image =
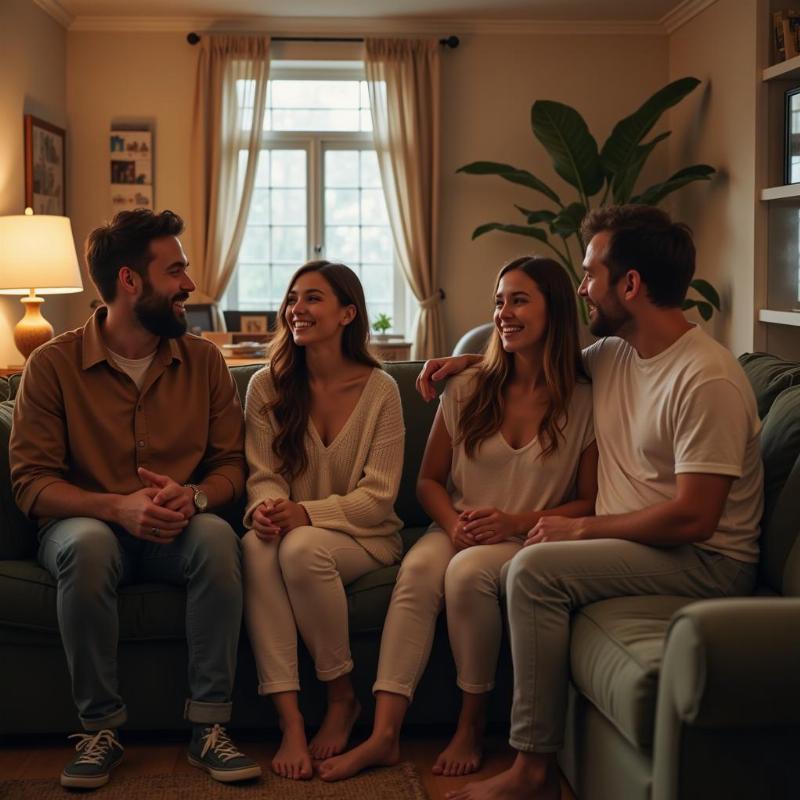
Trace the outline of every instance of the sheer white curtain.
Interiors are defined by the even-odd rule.
[[[201,40],[197,72],[192,138],[192,232],[193,250],[191,254],[192,276],[198,288],[192,299],[198,302],[216,302],[221,299],[235,267],[248,216],[260,148],[268,84],[270,38],[266,36],[204,34]],[[239,176],[241,151],[246,151],[244,174]]]
[[[419,304],[413,352],[416,358],[427,358],[444,354],[444,339],[440,310],[441,294],[437,282],[436,256],[438,213],[439,135],[440,98],[439,63],[440,46],[437,40],[367,38],[365,62],[375,143],[396,251],[406,279]]]

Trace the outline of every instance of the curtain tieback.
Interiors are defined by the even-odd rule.
[[[438,288],[432,295],[418,302],[421,309],[428,310],[434,307],[443,300],[444,300],[446,296],[444,290]]]

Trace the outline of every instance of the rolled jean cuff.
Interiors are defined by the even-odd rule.
[[[348,659],[347,661],[333,668],[322,670],[316,669],[316,675],[319,680],[323,682],[328,682],[351,672],[353,671],[354,665],[352,660]]]
[[[467,683],[458,678],[456,682],[459,689],[466,693],[473,694],[482,694],[490,692],[496,687],[494,681],[481,684],[475,684]]]
[[[260,696],[262,696],[284,692],[299,692],[300,688],[299,681],[295,680],[294,681],[270,682],[263,682],[258,684],[257,691]]]
[[[184,718],[193,723],[229,723],[232,709],[232,703],[218,703],[204,702],[188,699],[185,704],[184,713]]]
[[[510,746],[518,752],[543,754],[554,753],[559,751],[563,748],[563,744],[559,745],[539,745],[535,743],[527,742],[523,743],[511,737],[509,741]]]
[[[374,684],[372,688],[373,695],[378,692],[386,692],[406,697],[411,703],[414,694],[413,689],[404,685],[390,681],[383,680],[377,680]]]
[[[108,715],[99,718],[95,717],[90,718],[80,717],[81,724],[84,729],[89,732],[96,732],[105,729],[116,729],[122,726],[127,720],[127,709],[123,705],[121,708]]]

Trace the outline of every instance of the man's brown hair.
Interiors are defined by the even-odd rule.
[[[86,239],[85,258],[92,280],[105,303],[114,301],[116,295],[119,270],[126,266],[134,270],[147,282],[147,267],[152,258],[149,245],[152,240],[166,236],[179,236],[184,230],[183,219],[171,211],[165,210],[157,214],[147,208],[116,213],[112,221],[93,230]]]

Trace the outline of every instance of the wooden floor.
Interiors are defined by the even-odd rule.
[[[37,744],[29,739],[21,743],[7,743],[0,746],[0,780],[46,778],[51,777],[56,781],[63,767],[75,753],[68,743],[49,737],[45,743]],[[140,736],[127,738],[123,735],[122,740],[125,747],[125,758],[115,775],[148,775],[192,772],[193,768],[186,762],[186,742],[173,738],[144,738]],[[446,778],[433,775],[431,769],[436,757],[446,743],[446,738],[427,738],[412,736],[403,741],[402,758],[413,762],[419,771],[430,800],[444,800],[446,792],[474,780],[475,776],[463,778]],[[493,737],[489,742],[484,766],[478,776],[488,777],[506,769],[513,757],[513,753],[500,737]],[[270,760],[275,749],[275,742],[263,742],[237,737],[237,744],[249,755],[257,759],[265,770],[269,769]],[[562,780],[562,800],[576,800],[567,784]]]

